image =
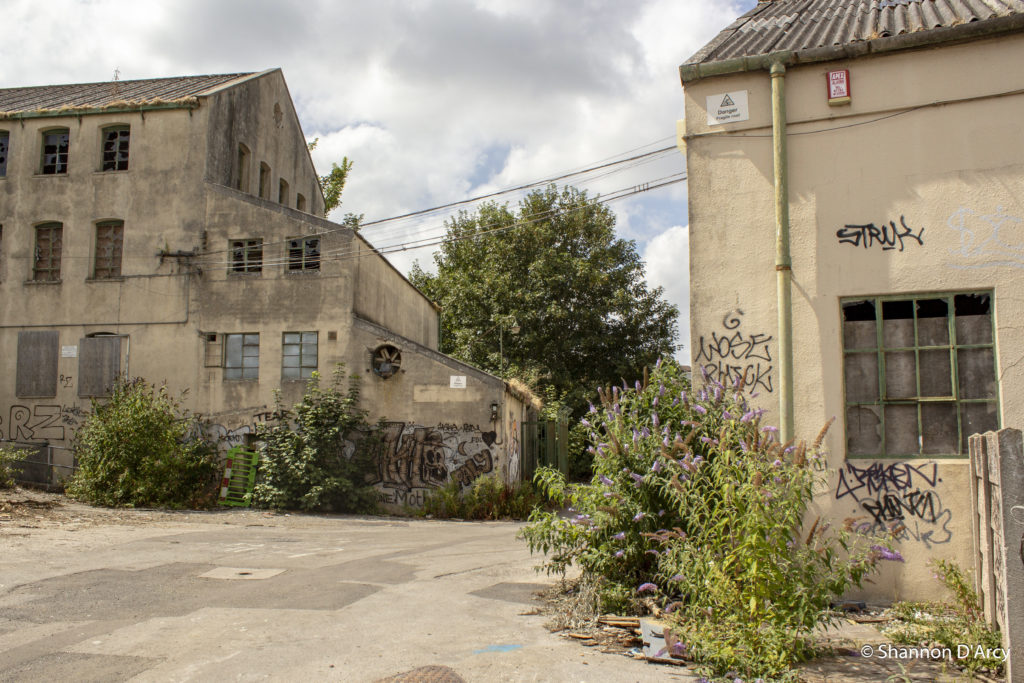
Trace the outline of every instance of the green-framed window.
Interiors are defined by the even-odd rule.
[[[317,370],[318,358],[318,334],[315,330],[311,332],[283,332],[282,347],[282,379],[309,379],[313,372]]]
[[[233,380],[257,380],[259,373],[259,333],[242,333],[240,334],[229,334],[225,335],[224,354],[224,379]]]
[[[967,438],[972,434],[999,428],[999,417],[991,291],[841,299],[841,308],[847,456],[851,458],[956,457],[967,456]]]

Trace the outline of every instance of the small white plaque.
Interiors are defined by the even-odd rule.
[[[707,125],[714,125],[743,121],[749,120],[748,94],[747,90],[736,91],[711,95],[706,97],[707,111]]]
[[[450,388],[457,389],[465,389],[467,386],[467,376],[450,376]]]
[[[61,346],[61,357],[68,358],[77,358],[77,345],[71,345],[67,346]]]

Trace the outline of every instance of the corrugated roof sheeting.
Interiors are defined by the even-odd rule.
[[[719,61],[732,58],[761,55],[784,50],[793,51],[842,45],[879,38],[960,25],[1024,12],[1023,0],[772,0],[762,2],[723,31],[718,36],[685,63],[690,64]]]
[[[63,107],[104,107],[120,101],[134,102],[158,100],[169,101],[201,94],[230,81],[252,75],[248,73],[236,74],[209,75],[122,81],[0,89],[0,111],[27,111],[43,109],[59,109]]]

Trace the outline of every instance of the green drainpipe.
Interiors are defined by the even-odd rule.
[[[788,183],[788,163],[786,139],[785,76],[786,68],[781,61],[772,62],[771,68],[774,175],[776,230],[776,259],[778,314],[780,430],[780,439],[783,444],[794,438],[793,392],[793,375],[791,270]]]

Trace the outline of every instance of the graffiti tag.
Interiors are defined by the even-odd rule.
[[[895,250],[904,251],[905,240],[914,240],[919,246],[923,246],[923,227],[915,234],[911,228],[906,224],[904,216],[900,215],[900,226],[893,221],[889,221],[888,225],[884,223],[879,227],[872,223],[862,225],[854,224],[848,224],[836,231],[836,235],[840,244],[849,244],[855,247],[862,246],[867,249],[877,245],[884,251]]]
[[[771,373],[773,369],[769,343],[774,337],[763,333],[746,334],[740,329],[743,310],[737,309],[726,314],[721,322],[726,331],[720,333],[712,332],[710,337],[700,336],[695,361],[707,372],[709,379],[730,384],[742,379],[745,389],[760,386],[768,392],[773,392]]]

